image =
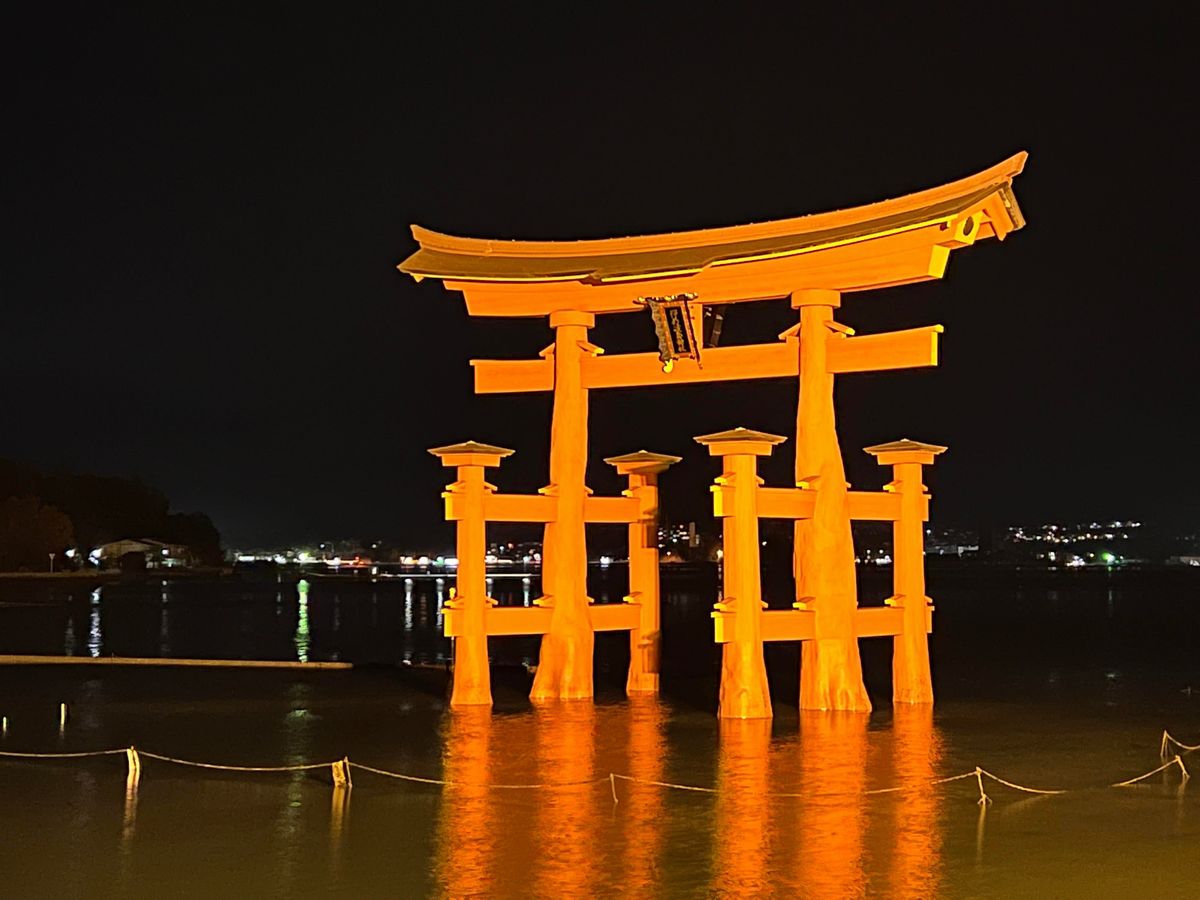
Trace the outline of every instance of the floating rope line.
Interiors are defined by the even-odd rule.
[[[301,764],[286,766],[242,766],[215,764],[193,761],[157,754],[143,750],[138,750],[139,754],[144,757],[185,766],[217,770],[245,772],[291,772],[327,768],[342,761],[321,763]],[[122,750],[109,752],[126,752]]]
[[[980,768],[971,771],[926,782],[919,786],[934,786],[971,778],[977,778],[979,782],[981,802],[991,802],[984,791],[982,784],[983,775],[999,783],[1018,790],[1036,794],[1065,794],[1066,790],[1044,790],[1018,785],[1000,778]],[[611,778],[673,789],[711,794],[721,793],[719,789],[715,788],[651,780],[615,773],[610,773]],[[778,798],[800,798],[813,799],[822,795],[810,792],[763,792],[763,796]],[[895,787],[876,789],[861,792],[863,796],[880,795],[912,790],[919,785],[904,785]],[[845,796],[845,794],[828,794],[822,796]]]
[[[616,773],[610,773],[610,778],[643,784],[679,790],[714,794],[719,793],[718,789],[706,787],[672,783],[647,779]],[[773,796],[787,796],[775,794]]]
[[[457,787],[483,787],[506,790],[556,788],[599,784],[614,778],[626,777],[611,773],[605,777],[580,781],[525,784],[474,784],[465,782],[436,779],[393,772],[350,761],[349,765],[378,775],[411,782],[434,785]]]
[[[1055,795],[1067,793],[1068,791],[1064,789],[1056,790],[1038,789],[1020,785],[1010,782],[995,775],[987,771],[977,767],[976,772],[977,776],[985,776],[1000,784],[1016,790],[1028,793],[1042,795]]]
[[[1161,772],[1173,766],[1178,766],[1182,774],[1182,781],[1185,783],[1191,777],[1178,754],[1170,760],[1152,771],[1145,774],[1129,780],[1111,785],[1113,787],[1122,787],[1132,785]]]
[[[1185,753],[1189,753],[1200,749],[1200,744],[1194,745],[1190,745],[1184,744],[1172,736],[1168,731],[1164,730],[1160,750],[1160,755],[1163,760],[1168,760],[1171,755],[1169,748],[1172,745]]]
[[[126,747],[121,749],[77,752],[43,753],[0,751],[0,757],[21,758],[70,758],[93,757],[122,754],[126,753]]]
[[[976,775],[976,771],[973,771],[961,774],[938,779],[928,783],[931,785],[938,785],[973,777]],[[866,791],[864,795],[878,795],[898,792],[912,789],[912,786],[901,786],[889,788],[879,789]]]
[[[348,789],[352,786],[351,769],[356,768],[377,775],[407,782],[447,787],[507,790],[534,790],[597,785],[606,782],[610,785],[614,804],[619,802],[616,786],[618,780],[676,790],[714,795],[721,793],[720,788],[661,781],[612,772],[602,777],[578,781],[513,784],[483,784],[446,780],[395,772],[351,761],[347,757],[327,762],[274,766],[248,766],[208,763],[184,759],[129,747],[125,748],[91,751],[39,753],[30,752],[0,751],[0,758],[21,759],[69,759],[123,755],[127,757],[128,783],[135,791],[141,775],[141,757],[193,768],[246,773],[272,773],[309,771],[329,768],[335,789]],[[973,770],[937,779],[918,785],[908,785],[864,791],[861,796],[880,795],[912,790],[916,787],[931,787],[975,777],[979,791],[979,805],[989,805],[992,801],[984,789],[984,777],[1004,786],[1025,793],[1048,796],[1069,793],[1068,789],[1046,789],[1017,784],[977,766]],[[1157,768],[1136,777],[1106,786],[1113,788],[1132,786],[1171,768],[1179,768],[1183,785],[1189,780],[1190,774],[1178,753]],[[765,797],[814,799],[823,796],[846,796],[841,794],[824,795],[807,792],[765,792]],[[1186,753],[1200,748],[1183,744],[1164,731],[1161,745],[1164,758],[1169,746],[1180,748]]]

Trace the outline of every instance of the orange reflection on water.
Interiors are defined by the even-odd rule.
[[[598,859],[604,848],[597,834],[602,802],[611,810],[611,796],[605,801],[595,782],[593,763],[595,749],[597,709],[590,701],[557,701],[540,704],[534,710],[534,741],[541,783],[555,786],[539,791],[535,820],[541,849],[532,873],[536,896],[553,897],[586,896],[595,880]]]
[[[619,864],[625,896],[657,896],[665,886],[658,883],[665,824],[665,787],[650,782],[663,782],[665,773],[666,742],[663,728],[665,712],[657,697],[650,695],[630,696],[626,717],[628,724],[624,772],[637,781],[618,781],[615,787],[621,799],[616,814],[620,829],[620,839],[623,852]]]
[[[493,882],[492,868],[497,830],[493,817],[496,807],[491,787],[492,771],[490,756],[492,713],[489,707],[463,706],[448,712],[445,729],[444,779],[453,783],[444,787],[438,827],[438,844],[437,875],[446,895],[454,897],[477,896],[488,892]]]
[[[896,704],[893,715],[893,768],[895,785],[905,789],[893,797],[893,852],[889,872],[890,896],[898,898],[920,898],[936,896],[939,891],[941,861],[940,804],[939,789],[931,784],[938,776],[938,768],[942,754],[941,743],[933,724],[933,707],[927,704]]]
[[[513,715],[495,714],[487,707],[459,707],[446,714],[443,778],[454,783],[443,789],[439,822],[437,878],[444,896],[577,896],[587,893],[596,876],[600,811],[612,807],[610,790],[597,784],[593,769],[597,709],[590,703],[564,701],[542,705],[529,712]]]
[[[444,778],[455,783],[442,790],[436,869],[439,892],[446,896],[660,896],[674,887],[663,875],[672,806],[668,801],[666,709],[652,696],[611,707],[576,701],[557,701],[514,716],[465,707],[446,714]],[[772,739],[770,720],[721,720],[715,795],[711,807],[695,806],[695,814],[713,816],[710,893],[727,896],[793,895],[826,898],[877,896],[935,897],[942,888],[937,777],[941,749],[929,707],[897,707],[892,727],[869,731],[867,714],[802,712],[797,736]],[[614,804],[610,771],[631,776],[614,784],[619,802]]]
[[[719,895],[738,896],[760,896],[770,892],[767,861],[770,818],[767,795],[771,788],[769,764],[771,737],[771,719],[723,719],[719,722],[720,738],[717,789],[713,892]]]
[[[618,707],[598,707],[591,702],[561,701],[539,703],[532,711],[515,715],[492,714],[490,710],[461,708],[447,714],[445,727],[444,778],[455,783],[443,789],[439,816],[436,879],[444,896],[512,896],[573,897],[603,895],[651,896],[657,893],[665,826],[665,788],[654,783],[663,779],[665,755],[664,710],[655,697],[638,698]],[[614,785],[620,803],[614,803],[610,772],[632,775],[637,781],[620,780]]]
[[[868,716],[862,713],[802,711],[800,715],[799,738],[795,748],[799,790],[803,795],[795,805],[796,824],[784,839],[794,847],[791,865],[785,868],[789,880],[801,887],[804,894],[824,898],[859,897],[866,895],[867,885],[864,870],[864,831],[868,816],[867,778]]]

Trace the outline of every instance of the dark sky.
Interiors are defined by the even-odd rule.
[[[1194,279],[1195,66],[1190,26],[1142,3],[1117,19],[1064,3],[1053,13],[965,4],[841,18],[812,4],[724,5],[721,17],[704,18],[691,6],[585,14],[567,3],[536,13],[516,5],[391,4],[385,17],[298,12],[303,3],[221,18],[165,3],[139,11],[50,12],[42,21],[9,19],[4,129],[0,454],[49,467],[138,476],[164,489],[176,509],[208,511],[231,544],[356,535],[439,543],[442,473],[425,448],[470,437],[518,449],[493,480],[508,490],[532,490],[545,481],[549,396],[472,397],[469,357],[527,358],[551,339],[542,320],[468,320],[460,297],[394,270],[413,248],[409,223],[480,237],[577,238],[686,229],[790,216],[882,199],[962,177],[1024,148],[1031,158],[1015,189],[1029,223],[1025,231],[955,253],[944,281],[845,297],[841,318],[862,333],[937,323],[946,325],[939,369],[842,377],[838,390],[840,431],[851,482],[872,489],[884,480],[861,446],[904,436],[951,445],[930,477],[937,522],[960,525],[1115,517],[1185,524],[1200,520],[1197,423],[1200,327]],[[716,468],[690,437],[739,424],[791,434],[796,384],[775,381],[592,394],[592,485],[600,493],[618,487],[598,458],[643,447],[688,457],[663,483],[668,512],[710,520],[707,486]],[[734,307],[721,343],[768,339],[793,321],[785,301]],[[652,347],[648,320],[611,316],[593,335],[609,351]],[[790,441],[766,474],[776,484],[789,479]]]

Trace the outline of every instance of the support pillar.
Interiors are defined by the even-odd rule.
[[[550,626],[541,643],[538,668],[532,685],[531,700],[584,699],[593,697],[593,637],[586,587],[587,565],[584,508],[586,489],[588,397],[582,381],[582,358],[596,351],[587,341],[588,329],[594,325],[594,314],[564,310],[550,315],[550,326],[556,331],[553,354],[555,375],[550,450],[550,483],[542,492],[557,498],[557,519],[546,526],[543,544],[543,595],[538,604],[552,608]]]
[[[456,580],[455,596],[444,605],[462,611],[460,632],[453,637],[453,684],[450,702],[452,706],[483,705],[490,706],[492,702],[486,628],[486,610],[496,603],[486,594],[486,539],[485,496],[495,489],[483,479],[485,468],[498,466],[502,458],[512,455],[513,450],[471,442],[431,449],[430,453],[440,458],[443,466],[456,468],[456,481],[448,486],[444,494],[447,518],[456,521],[458,566]]]
[[[932,606],[925,592],[924,551],[924,524],[927,519],[927,495],[922,476],[923,466],[933,464],[935,456],[945,451],[946,447],[904,440],[865,448],[866,452],[874,456],[879,464],[893,466],[893,481],[884,489],[900,496],[899,518],[893,523],[893,596],[886,601],[888,605],[903,608],[903,632],[894,638],[893,671],[893,699],[895,703],[928,704],[933,702],[933,695],[928,644]]]
[[[839,328],[833,319],[833,310],[841,305],[839,292],[826,290],[804,290],[791,295],[792,306],[800,309],[799,361],[800,383],[797,422],[795,477],[797,485],[818,491],[812,518],[797,520],[794,529],[794,567],[797,608],[814,610],[815,639],[802,643],[799,706],[804,709],[870,712],[871,706],[863,681],[854,620],[857,603],[856,571],[844,467],[836,432],[833,396],[834,380],[827,363],[827,342]]]
[[[626,688],[628,693],[658,693],[660,677],[661,631],[660,626],[660,584],[658,538],[659,505],[657,476],[679,461],[681,457],[642,452],[604,459],[606,463],[614,466],[618,474],[628,477],[628,487],[624,494],[638,500],[639,520],[629,525],[629,594],[625,600],[639,604],[639,625],[630,632],[630,663]]]
[[[770,455],[773,446],[787,439],[779,436],[738,428],[730,431],[697,437],[696,442],[708,447],[710,455],[722,457],[723,470],[713,487],[715,515],[723,519],[723,595],[712,614],[717,623],[717,640],[722,642],[722,662],[718,718],[769,718],[773,715],[763,654],[761,581],[757,494],[761,480],[757,475],[757,457]]]

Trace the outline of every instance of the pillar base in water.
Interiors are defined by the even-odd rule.
[[[843,639],[822,639],[805,642],[802,647],[799,707],[803,710],[841,711],[850,712],[871,712],[872,706],[863,683],[860,660],[855,639],[847,641]]]
[[[454,670],[450,705],[454,707],[467,706],[491,706],[493,702],[490,686],[490,675],[486,638],[469,638],[464,636],[455,638],[454,655]]]
[[[561,700],[590,699],[594,696],[593,673],[593,636],[590,628],[584,633],[558,634],[548,633],[543,637],[538,665],[530,695],[531,700]]]
[[[638,694],[649,695],[658,694],[660,690],[660,676],[656,673],[640,673],[635,676],[632,672],[627,681],[626,692],[631,695]]]
[[[722,645],[722,666],[718,717],[725,719],[770,719],[773,715],[766,672],[760,643],[756,646],[745,647],[732,642]]]
[[[631,656],[626,685],[626,693],[630,695],[639,694],[658,694],[660,687],[659,661],[660,657],[660,634],[656,632],[648,637],[644,637],[635,630],[631,635]]]
[[[934,702],[927,634],[925,627],[925,619],[929,605],[927,602],[918,602],[914,608],[905,608],[905,632],[894,638],[893,665],[893,702],[906,704],[930,704]]]

